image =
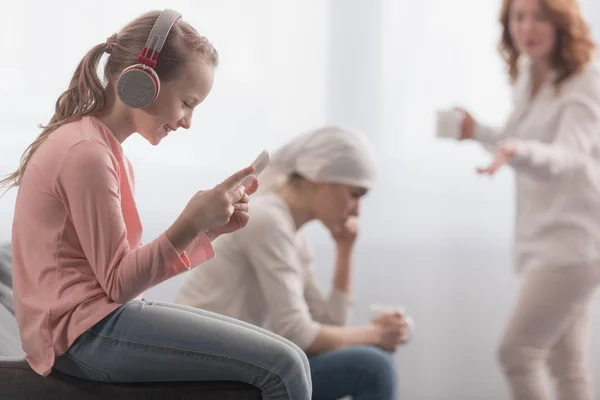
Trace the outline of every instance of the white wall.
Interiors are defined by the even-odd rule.
[[[592,32],[596,41],[600,41],[600,2],[593,0],[581,0],[582,9],[589,21],[592,29]]]
[[[519,282],[513,271],[511,248],[514,213],[512,172],[507,167],[492,179],[478,177],[473,170],[489,160],[489,156],[475,144],[460,144],[436,140],[434,136],[434,113],[437,108],[461,104],[473,111],[476,117],[492,124],[501,124],[510,110],[508,86],[501,61],[497,53],[499,1],[461,0],[422,0],[418,2],[383,0],[383,28],[373,24],[360,27],[364,31],[382,30],[383,132],[376,138],[385,168],[383,180],[365,204],[364,228],[359,252],[356,285],[358,303],[355,321],[366,321],[369,302],[382,302],[405,305],[415,318],[418,328],[417,339],[398,354],[401,383],[400,398],[436,400],[497,400],[510,398],[505,383],[496,364],[496,347],[513,303]],[[600,343],[595,337],[591,352],[596,374],[598,370]],[[364,19],[365,25],[371,22],[371,17]],[[597,316],[593,325],[598,328]]]
[[[341,8],[350,6],[341,0],[331,10],[333,38],[340,25],[355,29],[351,37],[332,44],[341,48],[362,35],[370,40],[382,39],[382,43],[362,43],[352,52],[336,51],[347,58],[332,61],[336,66],[348,65],[358,83],[347,78],[350,88],[341,86],[329,95],[338,108],[330,108],[329,117],[368,129],[380,152],[384,175],[376,191],[370,194],[363,207],[362,232],[357,253],[355,323],[367,321],[369,303],[403,304],[412,313],[418,328],[415,340],[399,352],[400,398],[426,400],[498,400],[510,398],[505,382],[496,364],[496,348],[518,289],[519,279],[513,272],[512,237],[514,214],[513,173],[507,167],[492,179],[476,176],[475,168],[489,161],[489,157],[477,144],[460,144],[437,140],[434,136],[434,113],[437,108],[461,104],[473,111],[476,117],[491,124],[501,124],[510,111],[509,91],[503,65],[496,49],[500,28],[497,24],[500,1],[460,0],[455,1],[437,0],[406,1],[384,0],[371,2],[349,1],[354,12]],[[330,279],[333,250],[321,228],[311,227],[324,269],[319,271],[324,284]],[[600,343],[595,334],[591,354],[596,375],[600,362]],[[364,8],[380,6],[380,13]],[[373,123],[379,117],[383,120],[381,124]],[[373,105],[367,101],[378,96]],[[596,315],[594,329],[599,326]]]
[[[462,0],[328,0],[207,0],[200,2],[177,0],[168,3],[212,40],[222,57],[213,92],[197,112],[192,130],[168,138],[156,149],[135,138],[124,145],[136,168],[138,205],[145,225],[145,240],[154,238],[171,223],[194,191],[209,186],[252,159],[263,147],[274,148],[299,131],[330,121],[362,129],[374,140],[381,155],[382,180],[365,201],[356,260],[354,323],[367,322],[369,303],[404,304],[417,322],[416,339],[398,353],[401,399],[428,400],[501,400],[509,396],[495,362],[495,348],[518,287],[518,278],[512,273],[511,246],[514,207],[512,173],[508,168],[491,180],[476,176],[473,169],[490,159],[478,146],[434,140],[434,109],[461,103],[487,122],[500,125],[509,110],[508,93],[502,65],[495,49],[498,35],[497,14],[500,1]],[[27,14],[29,23],[23,24],[17,16],[0,26],[0,54],[10,55],[10,62],[0,63],[0,86],[6,94],[0,98],[0,174],[8,173],[16,163],[21,151],[39,133],[35,126],[48,120],[55,98],[64,89],[77,62],[88,48],[103,40],[143,9],[131,3],[111,1],[101,8],[73,1],[59,0],[47,4],[32,2],[8,5],[8,15],[22,16],[35,6],[36,12]],[[333,248],[324,229],[314,224],[309,227],[323,287],[329,286],[333,263]],[[0,200],[0,242],[9,239],[14,190]],[[171,301],[185,274],[149,290],[147,297]],[[600,10],[593,0],[585,0],[586,13],[597,17],[594,27],[600,27]],[[596,373],[600,364],[600,341],[594,339],[592,356]],[[163,7],[164,3],[148,0],[146,8]],[[49,60],[40,71],[40,60]]]
[[[301,1],[253,0],[199,1],[173,0],[168,6],[177,10],[216,46],[221,58],[213,91],[196,113],[191,131],[179,131],[154,148],[135,136],[125,142],[124,149],[136,167],[138,203],[145,225],[145,239],[151,239],[168,225],[195,191],[209,187],[252,160],[265,147],[273,149],[298,132],[322,124],[325,118],[326,98],[327,4],[319,0]],[[12,62],[0,62],[0,86],[4,94],[0,99],[0,175],[6,175],[15,167],[23,150],[39,133],[37,124],[47,122],[51,116],[56,98],[66,87],[77,64],[88,49],[104,40],[132,18],[150,9],[165,7],[165,2],[149,0],[141,7],[138,3],[109,0],[102,6],[70,0],[43,2],[32,0],[28,2],[11,2],[6,13],[18,17],[6,18],[0,29],[0,52]],[[15,192],[11,190],[0,202],[0,241],[9,239]],[[27,24],[18,18],[27,15]]]

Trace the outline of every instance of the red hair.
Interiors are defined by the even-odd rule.
[[[595,47],[588,24],[584,19],[577,0],[540,0],[549,20],[554,26],[556,30],[556,45],[551,57],[551,65],[558,73],[555,85],[559,84],[581,68],[591,60]],[[518,74],[517,61],[519,54],[510,34],[510,10],[513,0],[503,0],[500,16],[500,20],[503,29],[499,47],[500,53],[507,65],[509,74],[512,82],[516,80]]]

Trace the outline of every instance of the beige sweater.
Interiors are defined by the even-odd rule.
[[[317,284],[307,243],[302,233],[297,231],[288,207],[279,197],[273,194],[251,198],[251,220],[244,229],[221,237],[213,243],[216,257],[190,272],[176,298],[177,303],[192,306],[236,318],[270,330],[290,340],[303,349],[308,348],[316,336],[320,324],[344,325],[351,303],[345,294],[335,289],[327,297],[322,293]]]
[[[503,130],[496,130],[482,126],[476,128],[476,138],[492,151],[504,143],[513,143],[517,150],[517,156],[511,164],[516,173],[516,217],[515,248],[517,269],[521,271],[531,268],[559,265],[584,265],[600,261],[600,66],[597,59],[586,65],[583,71],[571,77],[561,85],[558,94],[550,83],[543,86],[534,98],[530,97],[531,89],[530,59],[522,58],[518,61],[520,74],[513,91],[514,110]]]

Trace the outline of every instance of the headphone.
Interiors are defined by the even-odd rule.
[[[172,27],[179,18],[181,18],[181,14],[173,10],[165,9],[158,17],[150,33],[145,46],[140,54],[137,58],[138,63],[128,67],[122,71],[117,82],[117,92],[119,97],[123,103],[132,108],[141,108],[146,107],[153,103],[157,97],[160,91],[160,79],[154,69],[160,52]]]

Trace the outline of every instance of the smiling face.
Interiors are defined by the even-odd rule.
[[[156,145],[171,132],[179,128],[190,129],[192,122],[193,111],[208,95],[212,89],[214,77],[214,67],[206,58],[199,54],[188,59],[176,75],[167,82],[161,82],[161,90],[156,100],[149,106],[145,108],[132,110],[132,119],[135,131],[153,145]]]

